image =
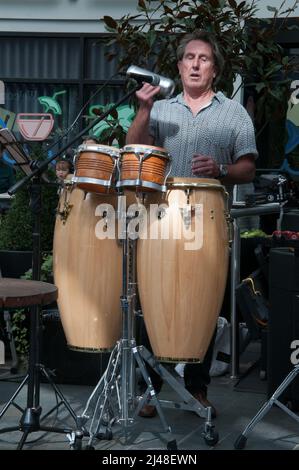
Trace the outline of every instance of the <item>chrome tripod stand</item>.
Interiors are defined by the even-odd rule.
[[[122,280],[123,284],[121,301],[122,315],[122,337],[117,343],[111,354],[107,368],[88,400],[82,415],[78,417],[82,433],[74,432],[71,444],[72,448],[81,449],[83,436],[90,436],[86,449],[93,449],[94,439],[112,440],[112,426],[117,423],[121,425],[122,433],[126,443],[129,439],[129,432],[139,412],[145,403],[149,402],[156,406],[164,431],[168,435],[167,446],[168,451],[177,449],[177,444],[172,434],[171,428],[166,421],[161,405],[171,408],[188,410],[196,412],[200,417],[207,418],[204,427],[203,437],[208,445],[215,445],[218,441],[218,435],[211,420],[211,408],[205,408],[161,365],[147,349],[142,346],[137,346],[135,338],[135,312],[137,292],[136,273],[136,240],[133,234],[128,233],[128,222],[135,217],[127,214],[124,210],[118,210],[119,223],[122,218],[125,233],[122,234],[123,253]],[[183,401],[178,403],[158,399],[146,368],[145,361],[173,388]],[[147,386],[145,393],[139,400],[136,395],[136,365],[138,366],[141,374]],[[89,428],[85,425],[90,420]]]
[[[284,391],[291,383],[295,378],[299,372],[299,365],[296,365],[291,372],[287,375],[283,381],[276,390],[271,397],[261,408],[246,427],[244,431],[238,437],[234,444],[235,449],[240,450],[245,448],[248,436],[250,432],[255,426],[270,410],[273,405],[277,405],[279,407],[298,422],[299,422],[299,417],[280,401],[278,399]]]

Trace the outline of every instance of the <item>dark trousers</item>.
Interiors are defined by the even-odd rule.
[[[207,386],[210,382],[210,377],[209,372],[211,365],[213,355],[213,351],[216,335],[216,328],[211,340],[205,357],[202,363],[188,363],[185,365],[184,374],[185,387],[191,394],[201,391],[207,394]],[[159,393],[163,385],[163,381],[159,374],[158,374],[146,363],[146,367],[156,393]],[[140,339],[139,343],[151,352],[152,350],[146,330],[144,322],[142,322],[140,330]],[[138,385],[141,393],[144,393],[146,389],[146,384],[142,378],[141,378]]]

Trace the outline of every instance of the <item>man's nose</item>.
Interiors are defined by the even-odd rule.
[[[200,62],[199,58],[194,58],[192,62],[192,66],[194,69],[198,69],[200,64]]]

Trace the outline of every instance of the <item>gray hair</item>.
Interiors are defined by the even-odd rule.
[[[194,40],[200,40],[210,45],[212,49],[214,62],[216,70],[216,76],[212,85],[216,85],[220,79],[223,71],[224,65],[224,59],[217,42],[213,34],[207,31],[203,30],[196,30],[191,33],[184,35],[179,44],[176,51],[177,55],[177,60],[180,61],[182,60],[185,52],[186,47],[188,43]]]

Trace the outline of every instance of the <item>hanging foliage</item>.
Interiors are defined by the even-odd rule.
[[[177,67],[176,50],[180,38],[186,33],[199,29],[204,29],[213,33],[217,40],[225,60],[223,75],[218,84],[218,89],[224,91],[228,97],[234,97],[234,84],[237,76],[241,76],[241,85],[255,91],[255,121],[258,137],[260,137],[270,121],[285,119],[287,104],[290,93],[291,74],[295,66],[277,41],[277,33],[288,29],[287,19],[299,4],[298,0],[289,2],[283,1],[279,8],[269,6],[268,10],[273,14],[272,18],[265,20],[257,19],[258,0],[237,2],[233,0],[194,0],[190,1],[180,0],[175,1],[163,0],[156,1],[148,0],[138,0],[137,5],[138,14],[133,15],[127,14],[117,21],[109,16],[103,16],[106,28],[112,35],[109,45],[117,45],[119,70],[124,72],[132,64],[150,69],[175,80],[178,92],[180,85]],[[284,138],[279,137],[277,144],[281,155],[283,155]],[[112,59],[117,54],[109,52],[108,58]]]

